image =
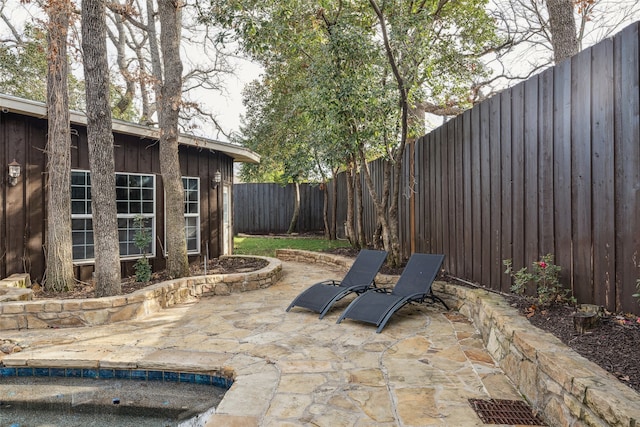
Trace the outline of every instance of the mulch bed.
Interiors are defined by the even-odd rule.
[[[244,257],[226,257],[219,259],[213,259],[208,262],[207,270],[207,274],[221,274],[244,273],[258,270],[267,266],[269,261],[260,258]],[[89,283],[77,283],[73,291],[65,292],[48,292],[36,285],[33,287],[34,293],[34,299],[72,299],[93,298],[95,289],[93,285]],[[169,280],[169,276],[164,272],[153,273],[151,280],[147,282],[136,282],[134,277],[123,278],[121,294],[128,294],[153,284]],[[190,267],[191,276],[204,275],[204,264],[192,264]]]
[[[594,328],[583,334],[578,333],[574,328],[573,321],[574,308],[566,305],[555,305],[543,308],[535,307],[530,299],[510,295],[506,298],[535,326],[556,336],[565,344],[584,357],[593,362],[612,374],[624,384],[640,393],[640,358],[637,353],[640,346],[640,317],[629,314],[620,314],[605,312],[600,318],[599,324]]]

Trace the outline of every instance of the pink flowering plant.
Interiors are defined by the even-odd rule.
[[[506,268],[505,273],[512,277],[513,283],[510,289],[514,294],[523,295],[528,285],[535,284],[537,295],[537,301],[539,305],[544,306],[550,305],[554,303],[571,303],[575,304],[575,299],[570,295],[571,291],[563,287],[560,283],[559,278],[561,267],[554,264],[554,256],[551,254],[546,254],[539,261],[533,262],[530,271],[526,266],[517,271],[513,270],[512,259],[502,261]]]

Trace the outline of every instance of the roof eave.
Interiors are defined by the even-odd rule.
[[[181,145],[205,148],[211,150],[223,153],[231,157],[235,162],[252,163],[256,164],[260,162],[260,156],[256,153],[244,147],[224,142],[183,134],[179,134],[179,142]],[[20,98],[4,94],[0,94],[0,110],[7,112],[9,111],[43,119],[47,119],[47,109],[45,103]],[[112,128],[113,132],[131,135],[149,139],[159,140],[159,129],[115,119],[112,122]],[[70,111],[70,119],[71,123],[87,126],[87,121],[86,115],[77,111]]]

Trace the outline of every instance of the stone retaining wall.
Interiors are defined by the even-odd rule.
[[[488,351],[533,407],[541,412],[551,426],[611,426],[640,427],[640,394],[626,386],[599,366],[576,353],[554,336],[535,327],[501,296],[485,290],[468,288],[440,282],[434,284],[434,291],[464,315],[470,318],[481,333]]]
[[[320,263],[328,265],[342,267],[345,271],[349,269],[353,262],[353,258],[328,253],[289,249],[278,249],[276,252],[276,257],[284,261],[291,261],[307,263]],[[394,283],[398,280],[396,276],[387,275],[379,273],[375,279],[376,285],[381,286],[386,286]],[[339,279],[344,274],[336,274],[335,279]]]
[[[485,290],[469,288],[436,281],[433,286],[434,293],[443,298],[449,306],[471,319],[483,337],[487,349],[497,363],[531,405],[540,412],[550,426],[609,426],[640,427],[640,394],[622,384],[613,376],[597,365],[584,358],[565,345],[553,335],[534,326],[499,295]],[[287,250],[276,252],[280,259],[307,262],[319,262],[346,267],[350,265],[351,259],[328,254],[317,254],[312,252]],[[397,277],[387,276],[384,282],[393,283]]]
[[[100,298],[78,299],[58,299],[0,302],[0,330],[15,329],[54,328],[100,325],[139,318],[149,314],[174,305],[191,301],[203,296],[222,295],[266,288],[277,282],[282,274],[282,264],[280,260],[273,258],[259,257],[269,260],[269,266],[253,272],[232,274],[217,274],[176,279],[152,285],[127,295]]]
[[[31,285],[29,273],[21,273],[19,274],[14,274],[4,279],[0,280],[0,303],[8,301],[27,301],[32,299],[32,291],[29,289]]]

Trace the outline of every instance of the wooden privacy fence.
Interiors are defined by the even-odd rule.
[[[405,255],[415,252],[446,253],[445,267],[452,275],[477,282],[498,290],[508,291],[511,281],[504,273],[503,259],[513,259],[515,269],[529,265],[547,253],[555,254],[556,264],[562,267],[562,282],[571,287],[579,302],[603,305],[610,310],[639,311],[638,301],[632,298],[640,269],[640,84],[638,22],[614,37],[585,50],[572,58],[480,104],[408,146],[404,160],[400,202],[402,244]],[[365,228],[370,236],[375,226],[373,206],[365,195]],[[345,177],[339,176],[338,207],[346,205]],[[381,187],[382,164],[377,160],[370,165],[376,184]],[[338,209],[338,224],[345,221],[344,209]]]
[[[264,183],[250,184],[234,184],[234,232],[239,233],[259,234],[284,233],[288,230],[294,209],[295,187],[292,183],[285,186],[277,184]],[[317,185],[301,184],[300,189],[301,204],[300,213],[297,224],[297,232],[314,232],[323,230],[323,193]]]

